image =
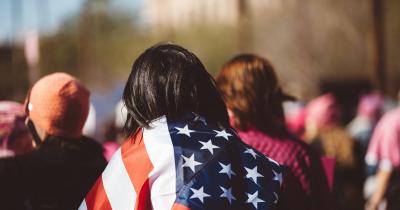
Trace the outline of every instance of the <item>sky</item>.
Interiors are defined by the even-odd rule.
[[[48,32],[53,32],[57,30],[65,17],[76,14],[78,13],[85,0],[0,0],[0,42],[8,41],[9,43],[15,37],[21,36],[25,33],[33,31]],[[111,6],[117,8],[135,10],[140,4],[140,0],[111,0]],[[18,9],[18,2],[20,2],[20,6],[18,10],[17,14],[13,14],[13,6]]]

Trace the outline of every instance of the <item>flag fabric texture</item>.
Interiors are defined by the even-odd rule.
[[[276,162],[242,142],[232,128],[224,129],[200,116],[193,113],[189,113],[178,119],[170,119],[162,117],[152,122],[149,128],[139,129],[134,136],[125,143],[114,155],[105,170],[87,195],[79,208],[81,210],[107,210],[111,209],[120,210],[169,210],[232,209],[248,210],[252,209],[273,210],[278,202],[278,196],[282,179],[282,167]]]

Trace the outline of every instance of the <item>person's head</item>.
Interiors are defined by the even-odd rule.
[[[30,137],[29,133],[24,123],[26,116],[24,110],[24,106],[20,103],[8,101],[0,101],[0,157],[17,155],[26,153],[32,150],[32,141]]]
[[[340,110],[335,97],[333,94],[329,93],[322,95],[312,100],[307,104],[306,109],[306,123],[308,124],[312,123],[313,124],[319,128],[325,127],[337,124],[340,122]]]
[[[366,117],[371,120],[373,121],[377,121],[381,115],[382,109],[383,109],[384,101],[381,95],[375,92],[363,95],[360,98],[358,106],[357,115]]]
[[[170,118],[178,117],[187,112],[194,112],[222,126],[228,126],[228,117],[225,105],[217,89],[214,81],[201,62],[194,54],[182,47],[172,44],[159,44],[149,48],[138,57],[134,63],[123,93],[123,100],[128,113],[125,125],[125,130],[130,136],[139,127],[148,127],[150,122],[164,115]]]
[[[273,67],[268,60],[259,56],[252,54],[241,54],[234,57],[224,64],[217,77],[217,84],[221,91],[229,110],[232,115],[231,117],[233,126],[241,130],[248,130],[251,126],[268,133],[272,135],[280,133],[284,128],[284,117],[282,105],[283,100],[291,98],[283,94]]]
[[[311,141],[324,130],[331,127],[339,125],[340,119],[340,110],[334,95],[330,93],[327,93],[316,98],[312,100],[308,103],[306,107],[305,124],[305,140]]]
[[[42,78],[34,84],[26,100],[26,109],[29,120],[33,122],[34,128],[29,128],[32,133],[37,132],[40,140],[44,140],[48,136],[56,136],[77,139],[82,135],[82,130],[88,114],[89,108],[89,100],[90,92],[75,78],[69,74],[57,72],[46,76]]]

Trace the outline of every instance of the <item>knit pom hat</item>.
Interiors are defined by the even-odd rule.
[[[28,115],[35,125],[49,135],[78,138],[82,135],[82,130],[88,114],[89,108],[89,100],[90,92],[74,77],[68,74],[58,72],[45,76],[35,83],[31,90],[30,94],[27,99],[27,109]]]
[[[339,122],[341,113],[339,109],[334,95],[330,93],[319,96],[311,101],[310,101],[306,108],[306,123],[315,123],[315,125],[319,128],[320,128],[334,124]]]

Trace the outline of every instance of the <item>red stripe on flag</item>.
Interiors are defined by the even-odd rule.
[[[149,175],[153,168],[153,164],[152,164],[144,144],[143,137],[143,133],[141,129],[136,132],[134,139],[131,139],[121,146],[121,154],[124,165],[133,185],[137,195],[136,204],[136,209],[145,210],[149,209],[150,210],[152,209],[151,202],[150,188],[148,179]]]
[[[111,206],[104,188],[102,180],[102,177],[100,176],[90,191],[86,196],[85,199],[86,205],[88,210],[112,210]]]
[[[138,210],[152,210],[152,205],[151,201],[150,190],[149,179],[147,179],[143,185],[137,197],[135,209]]]
[[[190,208],[182,204],[178,203],[174,203],[174,205],[173,205],[171,210],[190,210]]]

